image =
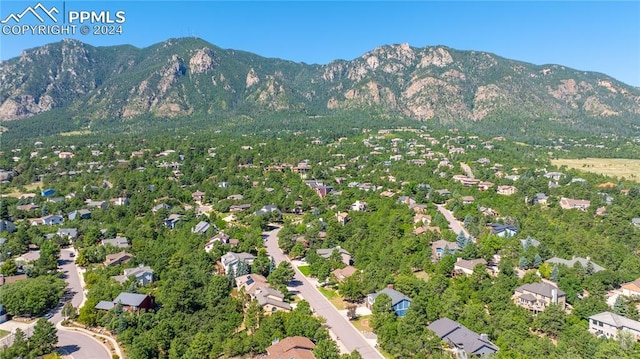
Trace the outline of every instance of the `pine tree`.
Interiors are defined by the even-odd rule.
[[[239,261],[237,266],[235,275],[236,277],[246,275],[250,273],[249,268],[249,267],[245,261],[241,260],[242,261]]]
[[[526,257],[520,257],[518,264],[518,267],[523,270],[524,270],[528,269],[530,265],[529,262]]]
[[[462,249],[468,244],[468,240],[462,231],[460,231],[456,239],[456,242],[459,248]]]
[[[533,260],[533,265],[535,268],[539,268],[542,264],[543,263],[542,260],[541,256],[538,254],[536,254]]]
[[[585,270],[585,274],[588,275],[592,275],[594,272],[594,267],[593,263],[589,260],[587,263]]]
[[[559,279],[559,269],[557,265],[555,263],[550,276],[551,281],[557,283]]]

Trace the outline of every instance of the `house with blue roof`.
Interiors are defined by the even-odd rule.
[[[388,295],[391,299],[392,308],[398,317],[404,316],[409,308],[411,301],[411,299],[406,296],[402,293],[394,289],[393,285],[389,285],[380,291],[368,295],[366,299],[366,305],[369,309],[373,309],[373,305],[376,299],[380,294],[384,294]]]

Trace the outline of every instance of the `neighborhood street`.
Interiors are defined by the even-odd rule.
[[[467,238],[471,238],[475,243],[475,240],[468,232],[464,227],[454,216],[452,212],[448,210],[442,205],[436,205],[437,209],[443,214],[445,218],[449,223],[449,228],[457,235],[462,231]]]
[[[58,346],[62,354],[66,355],[70,355],[75,359],[108,359],[112,356],[107,349],[102,343],[90,336],[80,332],[61,329],[58,324]],[[67,283],[67,290],[68,296],[63,299],[52,317],[49,321],[56,324],[63,320],[61,313],[62,306],[70,299],[71,303],[77,308],[82,304],[84,296],[82,285],[74,262],[74,258],[71,257],[72,249],[62,249],[60,253],[59,261],[59,271],[65,275],[65,280]]]
[[[308,301],[316,314],[325,318],[327,325],[330,329],[337,337],[338,341],[349,351],[358,350],[362,357],[368,359],[383,359],[384,357],[374,348],[370,344],[349,322],[345,317],[341,315],[335,307],[296,269],[296,273],[293,280],[296,284],[295,288],[306,301]],[[268,252],[274,259],[277,264],[283,261],[291,261],[282,252],[278,246],[278,229],[270,232],[265,244]]]

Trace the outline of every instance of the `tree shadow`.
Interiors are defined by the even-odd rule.
[[[67,345],[60,347],[58,347],[58,352],[59,352],[63,355],[70,355],[80,350],[80,348],[78,345],[74,344],[69,344],[71,345]]]

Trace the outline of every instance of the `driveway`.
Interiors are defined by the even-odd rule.
[[[440,205],[436,205],[438,210],[443,214],[445,218],[449,223],[449,228],[457,235],[462,231],[467,238],[471,238],[475,243],[475,240],[468,232],[460,222],[456,219],[451,211],[447,210],[444,206]]]
[[[296,268],[296,273],[292,282],[294,290],[298,291],[301,296],[308,302],[316,314],[325,318],[327,326],[337,336],[336,340],[345,348],[350,352],[356,350],[360,353],[363,358],[370,359],[385,359],[363,336],[345,317],[341,315],[335,307],[318,291],[316,287],[307,280]],[[283,253],[278,246],[278,240],[277,235],[279,228],[270,232],[265,243],[268,252],[274,259],[277,265],[283,261],[291,262]]]

